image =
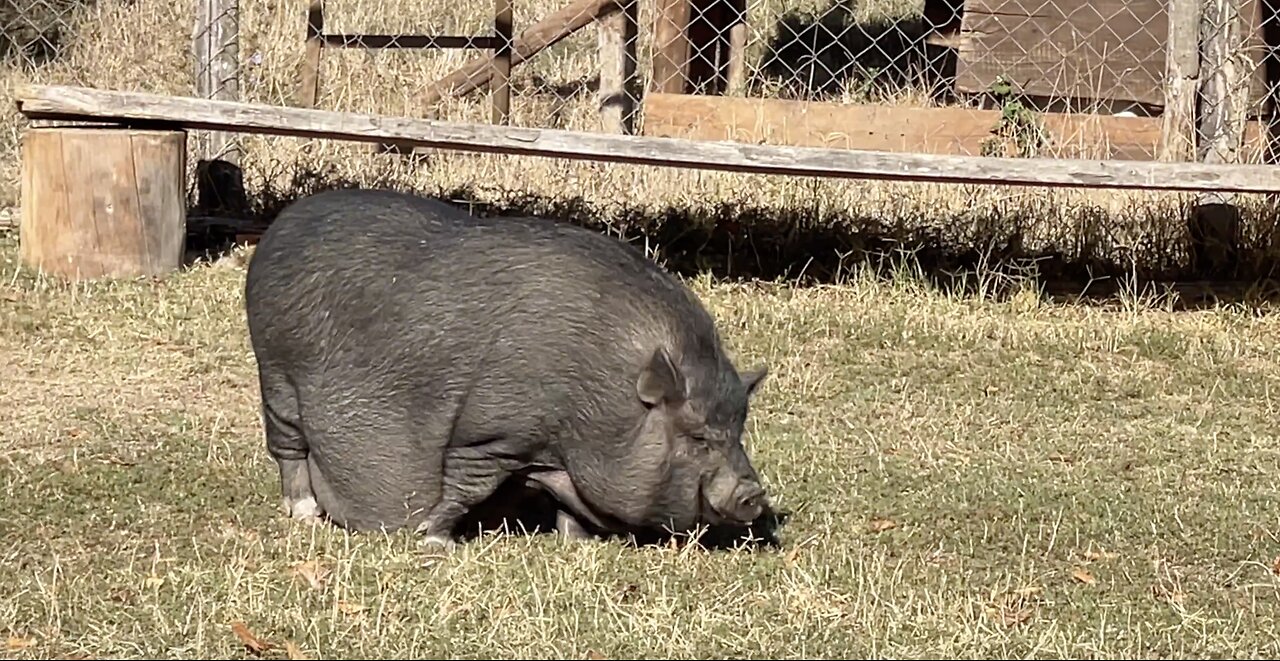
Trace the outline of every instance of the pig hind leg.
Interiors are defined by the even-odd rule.
[[[416,532],[423,535],[422,544],[451,548],[455,545],[452,539],[455,526],[473,507],[492,495],[513,472],[525,464],[519,458],[522,454],[519,443],[511,440],[496,440],[485,444],[446,448],[443,464],[443,488],[440,497]]]
[[[318,522],[323,513],[317,502],[312,486],[308,464],[309,447],[302,432],[297,395],[293,386],[283,377],[264,372],[261,379],[262,389],[262,411],[268,452],[275,460],[279,468],[282,502],[285,513],[293,519],[310,523]]]

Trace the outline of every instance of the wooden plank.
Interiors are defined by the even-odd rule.
[[[444,35],[376,34],[323,34],[322,38],[325,46],[343,48],[382,49],[493,49],[502,40],[488,36]]]
[[[690,18],[690,0],[656,0],[655,5],[655,23],[653,29],[653,56],[650,87],[651,91],[678,94],[688,91],[688,79],[689,43],[687,29]]]
[[[248,103],[227,102],[67,86],[19,85],[14,89],[19,111],[29,119],[94,121],[238,131],[273,135],[371,142],[401,142],[423,147],[483,153],[535,156],[719,171],[838,178],[928,182],[1192,191],[1280,192],[1280,167],[1247,165],[1211,166],[1197,164],[1069,159],[1033,160],[746,144],[725,141],[707,142],[668,138],[459,123]]]
[[[324,0],[312,0],[308,6],[304,57],[301,67],[298,103],[304,107],[315,107],[318,95],[318,86],[321,52],[324,45]]]
[[[984,154],[983,147],[1001,121],[1001,111],[950,107],[922,108],[782,100],[650,93],[646,97],[643,135],[704,140],[732,140],[746,143],[976,156]],[[1161,120],[1153,118],[1080,114],[1046,113],[1038,115],[1052,143],[1044,155],[1052,157],[1082,157],[1129,160],[1151,160],[1157,156],[1162,136]],[[1250,157],[1261,160],[1264,132],[1258,122],[1250,122],[1247,143]]]
[[[636,84],[638,27],[637,22],[638,0],[618,0],[619,9],[597,22],[600,75],[598,98],[601,125],[604,131],[629,135],[634,131],[637,102],[639,91]]]
[[[1166,76],[1164,109],[1162,113],[1162,132],[1159,158],[1163,160],[1186,161],[1196,156],[1195,117],[1199,71],[1199,38],[1201,11],[1201,0],[1170,0],[1168,15],[1168,40],[1166,46]]]
[[[963,14],[956,73],[956,90],[968,93],[986,92],[1001,74],[1011,81],[1015,90],[1028,95],[1081,100],[1102,98],[1160,106],[1164,102],[1165,46],[1168,36],[1168,22],[1163,0],[1092,0],[1086,4],[1075,0],[968,0]],[[1260,23],[1256,21],[1250,54],[1259,66],[1254,81],[1253,100],[1260,100],[1265,90],[1265,67],[1260,66],[1267,50],[1261,47]],[[1255,21],[1261,15],[1257,0],[1245,0]]]
[[[546,48],[555,44],[598,19],[617,9],[616,0],[577,0],[562,9],[549,15],[537,23],[522,31],[514,41],[511,57],[511,67],[517,66]],[[461,97],[489,83],[494,70],[490,65],[491,57],[480,57],[456,69],[428,88],[422,96],[421,104],[425,106],[433,105],[446,95]]]
[[[511,99],[510,77],[512,66],[513,14],[512,0],[494,0],[494,39],[495,43],[491,60],[491,84],[493,109],[492,120],[494,124],[509,124]]]

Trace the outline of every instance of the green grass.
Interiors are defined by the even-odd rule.
[[[407,534],[383,537],[292,524],[279,513],[276,475],[258,427],[256,382],[241,309],[243,261],[229,258],[157,280],[66,285],[18,269],[12,237],[0,249],[0,482],[0,584],[3,657],[247,657],[233,621],[272,646],[262,656],[514,658],[728,657],[1262,657],[1280,654],[1280,445],[1275,436],[1280,318],[1268,309],[1227,308],[1175,313],[1133,295],[1105,305],[1047,303],[1028,291],[1001,302],[944,296],[909,278],[887,281],[856,275],[842,285],[817,288],[690,282],[717,316],[739,364],[767,363],[772,371],[753,410],[746,443],[780,508],[791,512],[779,551],[632,548],[617,542],[564,543],[551,536],[485,536],[446,556],[424,557]]]

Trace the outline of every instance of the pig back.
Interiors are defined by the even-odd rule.
[[[264,358],[288,366],[300,388],[323,392],[356,388],[377,394],[400,410],[447,413],[453,418],[449,444],[463,444],[497,435],[526,435],[533,446],[552,438],[590,438],[603,456],[626,453],[623,441],[644,411],[634,392],[637,371],[659,343],[680,354],[697,345],[719,369],[719,347],[712,319],[685,288],[632,247],[593,231],[537,219],[474,217],[445,204],[401,193],[365,190],[322,193],[302,200],[283,211],[258,244],[247,275],[246,294],[252,342]]]

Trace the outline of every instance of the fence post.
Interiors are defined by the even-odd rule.
[[[207,99],[235,101],[239,100],[238,0],[196,0],[196,19],[194,51],[195,57],[197,96]],[[207,132],[204,147],[199,156],[206,159],[219,159],[238,165],[239,157],[238,148],[231,136],[222,132]]]
[[[1202,0],[1170,0],[1168,8],[1168,38],[1166,49],[1165,105],[1162,115],[1162,131],[1160,151],[1160,160],[1173,161],[1188,161],[1196,156],[1196,126],[1195,121],[1196,95],[1200,72],[1199,38]]]
[[[691,0],[659,0],[655,3],[656,14],[653,32],[654,50],[652,69],[651,88],[657,92],[677,94],[685,93],[688,79],[689,45],[687,29],[690,18],[690,8]]]
[[[748,26],[746,21],[747,5],[746,0],[732,0],[730,4],[731,15],[730,19],[726,90],[728,94],[737,96],[744,93],[746,82],[746,51]]]
[[[307,13],[307,22],[305,36],[305,46],[304,59],[301,67],[300,78],[299,103],[305,107],[315,107],[318,95],[320,59],[324,45],[324,0],[311,0]]]
[[[1226,164],[1239,162],[1251,76],[1240,60],[1243,53],[1245,13],[1243,9],[1247,0],[1205,0],[1201,19],[1200,88],[1200,105],[1198,159],[1207,164]],[[1232,266],[1238,250],[1239,210],[1233,203],[1233,195],[1206,193],[1198,197],[1189,226],[1193,265],[1211,275],[1224,275]]]
[[[492,92],[493,110],[492,122],[503,126],[509,123],[510,113],[510,77],[512,66],[513,43],[514,39],[512,0],[495,0],[494,37],[498,40],[492,61],[493,73],[490,83]]]
[[[597,25],[600,68],[599,98],[601,123],[605,131],[626,134],[634,133],[635,127],[635,113],[639,92],[635,84],[637,66],[638,0],[618,0],[616,11],[602,11]]]

